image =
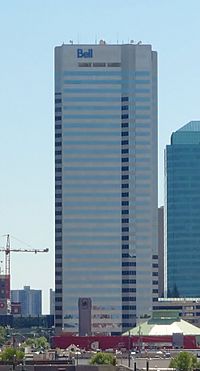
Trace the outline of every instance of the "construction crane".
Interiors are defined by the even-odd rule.
[[[18,249],[14,248],[14,249],[10,247],[10,236],[11,235],[7,234],[6,246],[5,248],[1,248],[0,246],[0,252],[5,252],[5,275],[11,276],[10,275],[10,253],[13,252],[20,252],[24,253],[26,252],[38,254],[36,253],[46,253],[50,250],[48,248],[42,249]]]

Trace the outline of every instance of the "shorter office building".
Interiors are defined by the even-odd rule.
[[[200,298],[160,298],[159,297],[158,302],[154,303],[153,311],[154,310],[156,311],[165,310],[167,311],[174,310],[178,311],[179,315],[182,319],[194,324],[199,327],[200,327]]]
[[[55,291],[52,289],[51,288],[49,293],[50,293],[49,299],[50,305],[50,315],[54,315],[55,313]]]
[[[42,313],[42,291],[40,290],[31,289],[30,286],[24,286],[24,289],[18,290],[11,290],[11,302],[20,303],[21,305],[21,315],[24,316],[40,316]]]

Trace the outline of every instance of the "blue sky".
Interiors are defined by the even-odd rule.
[[[200,66],[200,41],[199,24],[200,4],[199,0],[125,0],[121,1],[117,0],[76,0],[72,1],[62,0],[13,0],[1,3],[0,20],[1,57],[0,62],[0,107],[1,133],[0,160],[1,181],[0,204],[0,236],[8,233],[28,243],[34,248],[42,248],[49,247],[51,253],[38,255],[13,253],[11,258],[12,274],[12,288],[21,288],[26,285],[44,290],[44,312],[48,312],[48,289],[54,285],[54,234],[53,141],[53,47],[71,41],[83,43],[93,43],[97,40],[104,39],[109,43],[121,42],[125,43],[132,39],[152,44],[154,50],[158,51],[159,69],[159,204],[163,204],[163,149],[169,141],[171,133],[190,120],[200,119],[199,106]],[[25,248],[26,246],[12,239],[12,247]],[[4,246],[6,237],[0,237],[0,246]],[[4,258],[1,252],[0,259]]]

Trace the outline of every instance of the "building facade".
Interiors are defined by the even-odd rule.
[[[11,302],[16,303],[20,303],[21,305],[21,315],[24,316],[40,316],[42,313],[42,291],[40,290],[31,289],[30,286],[24,286],[24,289],[20,290],[11,290]]]
[[[118,334],[134,325],[139,317],[148,314],[152,308],[152,301],[157,300],[158,292],[157,209],[157,55],[149,45],[108,45],[102,40],[99,45],[63,45],[55,48],[55,324],[57,331],[78,332],[78,300],[85,297],[91,300],[92,309],[91,316],[92,325],[91,329],[92,333]]]
[[[196,325],[196,326],[200,327],[200,299],[198,298],[159,298],[157,302],[155,303],[154,304],[153,310],[156,311],[165,310],[166,314],[172,310],[174,310],[178,311],[180,317],[184,320],[191,323]]]
[[[199,191],[200,187],[200,121],[192,121],[185,125],[171,135],[171,144],[167,146],[165,156],[166,196],[166,234],[165,243],[167,262],[166,273],[166,290],[168,297],[200,297],[200,251],[199,247],[200,241],[200,195]]]
[[[164,206],[162,206],[158,208],[158,293],[159,297],[163,297],[164,295]]]

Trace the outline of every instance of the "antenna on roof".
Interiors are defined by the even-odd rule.
[[[140,41],[136,44],[138,45],[142,44],[142,41]]]
[[[130,44],[134,44],[134,40],[132,38],[130,41]]]
[[[72,46],[73,43],[73,40],[69,40],[69,42]]]

